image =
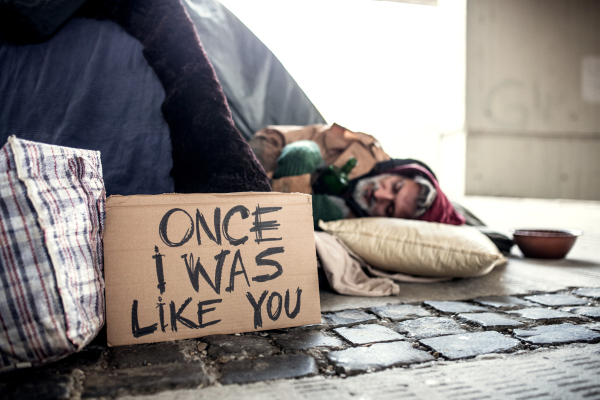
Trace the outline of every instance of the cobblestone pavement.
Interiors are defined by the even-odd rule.
[[[195,388],[198,395],[207,389],[214,393],[220,386],[316,376],[332,383],[382,370],[412,369],[440,365],[458,365],[466,360],[498,357],[509,358],[544,350],[551,353],[578,344],[588,344],[590,354],[600,355],[600,288],[572,288],[558,293],[529,293],[521,295],[477,298],[466,301],[430,301],[324,313],[321,324],[287,329],[231,335],[217,335],[197,339],[146,345],[106,348],[106,337],[100,337],[80,353],[42,368],[11,372],[0,375],[0,393],[4,399],[69,399],[105,397],[109,398],[166,392],[171,397],[178,393],[175,389]],[[600,397],[600,381],[574,396],[592,393],[590,397]],[[600,368],[600,357],[585,365]]]
[[[325,377],[321,375],[299,379],[289,379],[237,385],[214,386],[202,389],[184,389],[168,393],[171,400],[201,400],[205,399],[234,400],[242,399],[263,400],[329,400],[333,399],[352,400],[395,400],[399,399],[454,400],[497,399],[505,400],[542,399],[594,399],[600,397],[600,385],[598,381],[600,362],[599,345],[578,343],[561,346],[556,349],[545,348],[518,351],[510,354],[490,354],[464,360],[451,362],[442,361],[428,362],[340,378]],[[162,393],[138,396],[125,396],[122,400],[162,400],[166,395]]]

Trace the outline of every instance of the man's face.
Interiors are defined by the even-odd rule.
[[[420,185],[413,180],[408,178],[393,174],[383,174],[376,176],[362,179],[357,185],[353,195],[354,200],[371,216],[376,216],[402,218],[412,218],[416,211],[417,207],[416,203],[420,192]]]

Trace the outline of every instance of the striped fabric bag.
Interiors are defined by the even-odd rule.
[[[62,358],[81,349],[95,337],[104,323],[104,295],[102,238],[105,213],[105,196],[99,152],[61,147],[17,139],[14,135],[0,150],[0,371],[38,365]]]

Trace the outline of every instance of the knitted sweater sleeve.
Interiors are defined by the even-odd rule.
[[[315,142],[308,140],[296,141],[285,146],[277,160],[277,168],[274,174],[273,178],[277,179],[282,177],[302,175],[308,173],[313,174],[323,161],[319,146]]]

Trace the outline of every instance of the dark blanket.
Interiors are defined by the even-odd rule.
[[[170,128],[173,153],[173,177],[175,181],[175,191],[183,193],[196,192],[270,191],[270,182],[248,144],[235,127],[225,97],[214,70],[200,42],[193,24],[183,6],[178,0],[109,0],[97,5],[91,12],[115,21],[144,45],[143,54],[163,85],[166,97],[162,107],[163,115]]]

